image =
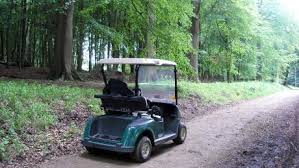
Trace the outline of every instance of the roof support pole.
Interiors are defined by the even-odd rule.
[[[101,67],[101,71],[103,79],[105,86],[107,86],[107,81],[106,76],[104,70],[104,64],[102,64]]]
[[[178,87],[177,74],[177,70],[176,66],[174,66],[174,70],[175,80],[175,97],[176,105],[178,105]]]
[[[136,75],[135,80],[135,96],[138,96],[139,88],[138,81],[138,77],[140,65],[136,65],[135,68],[135,77]]]

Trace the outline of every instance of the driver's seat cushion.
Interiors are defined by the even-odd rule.
[[[107,94],[112,95],[130,96],[133,96],[134,94],[134,92],[129,89],[126,83],[120,80],[114,79],[110,79],[106,87],[104,88],[103,93],[109,95]]]
[[[145,98],[141,96],[136,96],[132,97],[122,96],[105,95],[101,95],[96,98],[100,98],[102,102],[102,106],[105,110],[106,111],[110,111],[127,112],[146,111],[149,109],[148,104],[146,98]]]

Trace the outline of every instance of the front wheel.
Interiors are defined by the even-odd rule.
[[[175,144],[183,144],[186,138],[187,134],[187,129],[185,125],[182,124],[179,126],[177,138],[173,140]]]
[[[133,158],[138,162],[142,162],[141,163],[146,161],[150,159],[151,154],[152,150],[152,145],[151,141],[147,136],[143,136],[139,141],[136,146],[135,150],[133,154]]]

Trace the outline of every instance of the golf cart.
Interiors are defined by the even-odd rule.
[[[137,162],[146,162],[150,157],[153,147],[171,140],[177,144],[182,144],[186,138],[187,132],[186,126],[181,122],[181,115],[177,105],[178,101],[176,63],[169,61],[157,59],[127,58],[115,58],[111,59],[103,59],[100,61],[103,78],[105,85],[102,95],[95,95],[95,98],[101,99],[101,105],[106,115],[98,116],[91,116],[88,120],[84,131],[82,143],[89,152],[93,153],[95,149],[99,149],[123,153],[130,153]],[[129,89],[128,85],[119,79],[107,78],[110,74],[106,71],[109,66],[115,69],[119,65],[129,65],[135,70],[134,81],[130,86],[134,88]]]

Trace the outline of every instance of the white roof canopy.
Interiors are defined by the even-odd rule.
[[[174,62],[165,60],[157,59],[139,58],[111,58],[109,59],[101,59],[99,62],[99,64],[125,64],[142,65],[155,65],[159,66],[163,65],[174,66],[178,65]]]

